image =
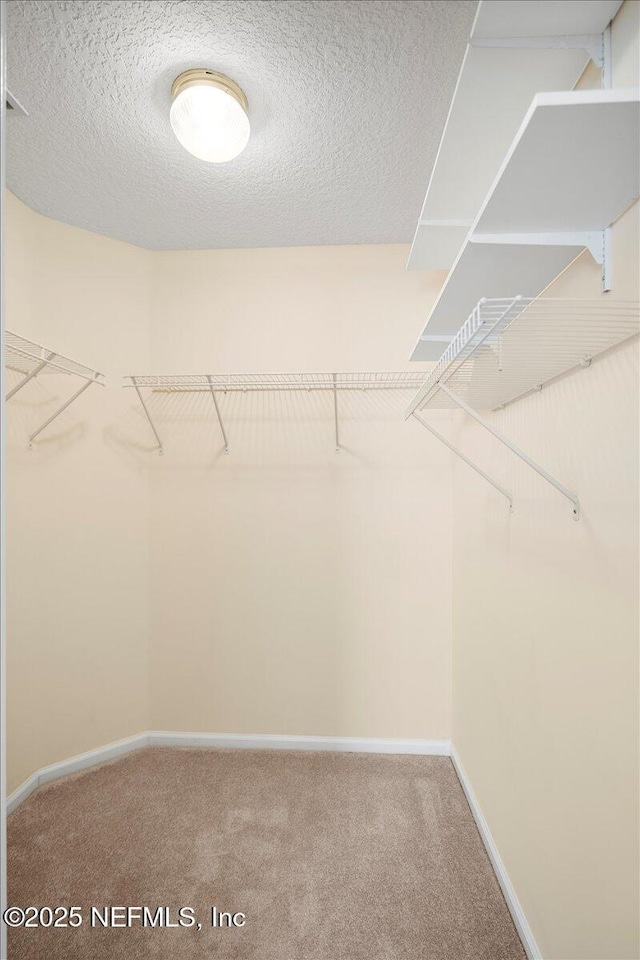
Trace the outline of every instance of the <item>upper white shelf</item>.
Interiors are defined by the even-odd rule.
[[[480,4],[455,91],[408,261],[408,269],[448,269],[453,262],[505,155],[533,98],[537,93],[572,89],[590,58],[600,53],[603,32],[621,4],[619,0],[595,0],[580,4],[572,0],[484,0]]]
[[[603,230],[638,196],[640,127],[639,94],[636,88],[541,94],[535,97],[476,220],[474,234],[525,232],[542,233]]]
[[[433,360],[441,356],[443,335],[452,337],[459,328],[461,317],[466,317],[481,298],[493,298],[510,293],[536,297],[587,246],[600,262],[603,255],[604,231],[640,194],[639,144],[640,140],[639,91],[616,89],[537,94],[454,263],[413,354],[412,360]]]
[[[484,0],[480,3],[471,35],[471,41],[496,40],[518,38],[563,38],[579,35],[600,35],[614,16],[621,4],[620,0],[589,0],[579,3],[574,0],[514,0]]]

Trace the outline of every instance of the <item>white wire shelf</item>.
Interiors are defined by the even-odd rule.
[[[494,410],[505,406],[575,368],[588,363],[598,354],[640,332],[640,311],[638,302],[517,297],[480,301],[423,384],[407,409],[407,416],[427,405],[450,407],[455,406],[439,388],[445,383],[468,402],[481,409]]]
[[[327,390],[362,390],[385,389],[410,389],[420,384],[424,378],[421,372],[403,372],[321,373],[256,373],[162,376],[129,376],[124,378],[124,387],[145,387],[157,392],[186,391],[210,391],[211,387],[220,392]]]
[[[501,434],[494,425],[483,419],[476,411],[501,409],[579,367],[588,366],[594,357],[640,333],[640,306],[637,301],[551,299],[519,297],[480,300],[408,406],[406,417],[413,416],[511,501],[511,496],[456,449],[418,415],[427,408],[461,408],[573,502],[575,519],[579,517],[579,499]]]
[[[105,379],[103,374],[50,348],[45,347],[9,331],[5,331],[5,364],[8,369],[21,375],[22,379],[6,394],[6,401],[10,400],[31,381],[46,374],[53,374],[69,376],[84,381],[78,390],[49,416],[29,437],[29,445],[65,410],[94,383],[105,387]]]
[[[65,374],[104,384],[104,375],[83,364],[69,358],[55,351],[27,339],[7,330],[5,334],[5,363],[8,368],[27,376],[37,376],[45,374]]]
[[[203,392],[210,393],[224,443],[225,452],[229,454],[229,443],[218,400],[218,395],[229,393],[248,393],[324,391],[331,392],[333,396],[336,453],[340,450],[338,393],[348,391],[414,390],[423,380],[423,373],[410,371],[392,372],[384,371],[351,373],[331,372],[289,373],[252,373],[185,375],[132,375],[124,378],[123,387],[135,389],[147,420],[155,438],[158,452],[163,454],[163,445],[151,412],[145,400],[143,389],[155,393],[180,393]]]

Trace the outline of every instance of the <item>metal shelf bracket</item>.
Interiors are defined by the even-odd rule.
[[[446,394],[452,402],[462,409],[536,472],[541,476],[572,503],[573,519],[577,521],[580,519],[580,506],[578,497],[521,450],[490,423],[482,417],[462,399],[455,394],[443,383],[438,383],[438,389]]]
[[[603,38],[603,34],[586,34],[582,35],[551,36],[535,37],[515,37],[473,38],[470,42],[470,46],[484,48],[537,49],[583,49],[598,67],[602,68],[605,64],[605,56]]]
[[[131,380],[139,399],[144,412],[157,442],[157,446],[159,455],[163,455],[163,447],[162,442],[150,414],[138,384],[136,376],[132,376]]]
[[[50,361],[55,358],[56,354],[50,351],[47,355],[36,368],[29,373],[11,390],[7,394],[5,399],[8,401],[29,382],[37,377],[40,372],[45,369]]]
[[[340,454],[339,431],[338,399],[337,396],[337,373],[332,373],[333,385],[334,416],[335,430],[335,452]]]
[[[495,234],[475,233],[469,238],[471,243],[478,244],[565,246],[587,247],[592,255],[598,262],[602,262],[603,252],[603,231],[552,232],[520,233],[501,233]]]
[[[83,393],[94,383],[98,380],[86,380],[79,389],[64,403],[36,430],[29,436],[28,446],[31,450],[33,441],[61,414]]]
[[[229,448],[228,441],[221,415],[211,375],[207,375],[207,377],[215,410],[218,420],[224,443],[224,450],[225,454],[229,454]]]
[[[469,239],[472,244],[490,244],[544,246],[565,246],[586,247],[589,251],[595,262],[602,266],[602,284],[603,292],[609,292],[611,288],[611,226],[603,230],[570,232],[566,233],[515,233],[493,234],[475,233]]]
[[[513,513],[513,499],[510,493],[501,486],[492,478],[450,442],[414,411],[412,415],[419,423],[458,457],[469,466],[506,498],[509,504],[509,510]]]

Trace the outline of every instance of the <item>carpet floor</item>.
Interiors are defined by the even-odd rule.
[[[150,748],[39,788],[9,818],[9,904],[23,907],[81,907],[82,924],[74,928],[37,926],[10,930],[9,960],[133,960],[159,958],[170,960],[470,960],[525,960],[525,955],[449,758],[323,753]],[[211,926],[211,907],[229,914],[244,914],[244,926]],[[149,907],[147,915],[119,910],[106,917],[104,907]],[[194,909],[182,915],[184,926],[176,926],[180,906]],[[46,910],[37,921],[49,922]]]

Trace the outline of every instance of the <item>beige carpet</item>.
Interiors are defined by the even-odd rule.
[[[255,960],[524,960],[525,956],[450,761],[444,758],[265,751],[222,751],[152,748],[40,788],[9,817],[9,903],[21,906],[82,906],[83,925],[76,929],[22,929],[10,931],[9,960],[132,960],[136,958]],[[144,927],[135,917],[131,928],[90,927],[90,906],[169,906],[171,922],[176,922],[178,906],[192,906],[203,929]],[[210,908],[247,915],[243,928],[211,928]]]

